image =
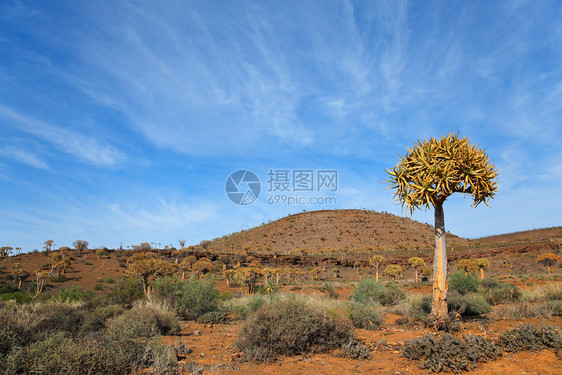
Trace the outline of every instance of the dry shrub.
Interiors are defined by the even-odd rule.
[[[525,350],[539,350],[551,348],[557,351],[562,350],[562,334],[559,327],[555,327],[547,325],[534,326],[530,324],[523,324],[511,330],[508,330],[501,334],[499,340],[500,345],[508,352],[517,352]]]
[[[548,318],[552,316],[554,312],[554,307],[550,305],[544,304],[539,305],[535,304],[527,303],[518,303],[502,306],[495,310],[493,314],[496,318],[515,319],[532,318],[539,317]]]
[[[335,349],[348,342],[352,337],[351,326],[349,322],[340,319],[308,305],[303,301],[295,299],[287,299],[265,305],[248,318],[240,333],[236,343],[237,347],[246,353],[249,359],[253,360],[264,361],[273,359],[280,355],[296,355],[311,351],[315,352]]]
[[[432,372],[438,372],[442,371],[459,373],[476,368],[478,363],[498,358],[501,354],[499,348],[481,336],[475,336],[471,335],[465,336],[461,339],[448,334],[443,334],[439,339],[431,333],[418,338],[406,341],[401,353],[409,359],[422,361],[419,368],[428,369]]]
[[[163,306],[159,306],[155,304],[147,303],[138,305],[118,316],[107,321],[107,332],[109,337],[114,338],[122,337],[129,338],[137,338],[141,337],[148,338],[161,334],[164,335],[178,333],[180,328],[177,317],[174,312]]]

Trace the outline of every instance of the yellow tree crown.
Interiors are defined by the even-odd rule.
[[[449,134],[438,139],[432,137],[428,140],[417,141],[411,149],[407,149],[407,154],[400,157],[400,162],[391,170],[385,170],[392,177],[385,183],[391,183],[390,188],[395,190],[395,198],[411,212],[422,207],[428,208],[441,204],[451,195],[456,192],[470,194],[473,198],[473,207],[483,203],[488,205],[487,200],[493,197],[497,189],[497,171],[485,152],[481,148],[469,143],[469,137],[460,138],[458,134]]]

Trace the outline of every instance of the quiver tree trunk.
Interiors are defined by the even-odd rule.
[[[446,317],[448,313],[447,300],[448,279],[447,266],[446,244],[443,207],[443,202],[435,203],[435,243],[434,268],[433,272],[434,276],[433,285],[433,293],[431,314],[434,318],[439,319]]]
[[[480,268],[480,279],[483,280],[484,278],[484,269],[482,268]]]

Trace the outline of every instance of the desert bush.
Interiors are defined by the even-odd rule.
[[[253,295],[240,298],[230,299],[226,304],[226,310],[231,313],[235,315],[236,318],[241,319],[245,319],[254,313],[266,303],[266,301],[271,300],[271,298],[260,295]]]
[[[200,323],[213,324],[226,324],[227,322],[226,316],[224,312],[222,311],[211,311],[199,316],[196,321]]]
[[[136,305],[131,309],[116,317],[111,319],[106,323],[108,336],[113,339],[118,339],[120,336],[126,338],[137,338],[141,337],[148,338],[158,335],[174,334],[179,332],[179,324],[176,316],[174,312],[162,306],[150,303]]]
[[[220,293],[219,294],[218,299],[221,301],[227,301],[233,298],[233,293],[229,291],[224,291]]]
[[[526,302],[542,302],[549,301],[562,300],[562,283],[557,282],[555,283],[551,283],[543,286],[539,286],[530,290],[526,290],[522,292],[522,300]]]
[[[0,364],[5,356],[14,348],[24,346],[31,342],[35,335],[35,329],[41,318],[37,312],[34,305],[20,305],[13,304],[0,307],[0,320],[3,324],[0,324]]]
[[[547,318],[552,316],[554,308],[545,304],[539,305],[536,304],[519,302],[520,303],[511,304],[500,307],[494,311],[493,315],[498,318],[511,319],[520,319],[527,318],[542,317]]]
[[[281,301],[266,304],[248,318],[240,333],[236,342],[236,346],[247,354],[248,358],[254,360],[265,360],[272,359],[279,355],[296,355],[311,351],[323,351],[337,348],[349,341],[352,336],[350,323],[323,312],[308,305],[304,301],[289,298]]]
[[[410,317],[418,321],[425,322],[427,318],[431,312],[431,308],[432,296],[430,295],[426,295],[416,298],[412,298],[410,302],[410,307],[408,312]]]
[[[512,284],[494,280],[490,279],[486,279],[482,281],[481,286],[480,292],[484,297],[488,303],[492,305],[496,305],[506,303],[511,303],[516,302],[520,300],[523,294],[520,288]]]
[[[554,300],[552,301],[548,301],[541,305],[541,307],[548,311],[554,316],[562,316],[562,301],[558,300]]]
[[[139,373],[142,368],[151,367],[151,374],[171,375],[175,373],[175,363],[171,363],[164,354],[164,347],[155,341],[144,343],[137,341],[110,341],[102,337],[98,339],[91,338],[79,339],[68,337],[64,332],[56,332],[32,343],[28,346],[16,347],[6,358],[0,367],[6,374],[49,374],[80,375],[84,374],[97,375],[119,375],[133,373]]]
[[[144,299],[145,297],[143,288],[142,283],[139,278],[133,277],[129,277],[123,276],[118,279],[116,283],[115,287],[111,293],[109,293],[109,299],[111,303],[118,304],[125,306],[129,306],[133,304],[133,302]]]
[[[374,307],[365,305],[360,303],[353,302],[348,304],[347,309],[347,314],[353,324],[356,328],[371,330],[375,330],[384,324],[383,320],[378,311]]]
[[[39,317],[39,321],[36,325],[36,332],[54,332],[63,331],[72,335],[75,335],[79,330],[84,318],[83,311],[77,307],[70,304],[57,302],[53,302],[39,305],[36,311]]]
[[[0,287],[0,301],[8,301],[13,300],[19,303],[26,303],[30,302],[35,298],[34,294],[24,290],[20,290],[15,286],[9,285],[5,285]]]
[[[562,301],[562,283],[551,283],[553,284],[549,284],[544,287],[545,299],[548,301]]]
[[[95,332],[100,331],[104,329],[108,320],[123,313],[124,311],[123,307],[119,305],[110,305],[96,308],[92,311],[88,312],[85,316],[84,321],[81,328],[81,332],[84,334],[90,332]]]
[[[384,305],[394,305],[405,298],[405,293],[394,283],[384,285],[381,283],[377,282],[373,279],[362,279],[355,287],[350,298],[354,301],[365,304],[371,304],[378,303]]]
[[[194,320],[207,313],[219,310],[218,292],[214,285],[207,281],[191,280],[183,283],[176,297],[175,306],[177,312],[182,318]]]
[[[449,278],[449,291],[457,291],[460,295],[465,295],[472,292],[477,292],[479,285],[479,281],[477,277],[474,273],[470,272],[466,274],[462,271],[452,272]]]
[[[406,341],[402,350],[402,354],[409,359],[422,361],[419,368],[428,369],[433,372],[448,371],[458,373],[471,370],[477,367],[477,363],[498,358],[501,354],[499,348],[482,337],[469,335],[465,336],[461,339],[448,334],[443,334],[440,338],[436,338],[433,334],[428,334],[421,337]]]
[[[510,330],[508,330],[501,334],[499,338],[499,343],[507,352],[517,352],[525,350],[540,350],[550,348],[557,350],[562,349],[562,334],[559,328],[547,325],[534,326],[529,324],[524,324]]]
[[[341,350],[341,356],[345,358],[349,358],[363,360],[371,358],[371,353],[368,347],[364,344],[352,337],[348,342],[342,345]]]
[[[328,295],[329,298],[337,300],[339,296],[334,287],[333,283],[328,282],[323,285],[323,290],[321,291],[325,291]]]
[[[173,275],[172,277],[159,278],[153,281],[151,285],[152,287],[152,298],[156,300],[169,306],[175,306],[177,297],[181,292],[183,282]]]
[[[70,280],[66,275],[62,274],[61,275],[54,277],[53,277],[49,279],[51,282],[58,283],[66,282],[66,281]]]
[[[453,291],[448,294],[447,301],[449,311],[456,311],[464,316],[474,316],[483,314],[488,313],[492,311],[491,307],[482,296],[474,293],[463,295]]]
[[[86,300],[93,298],[93,293],[88,290],[83,291],[81,288],[76,286],[77,285],[72,285],[71,287],[64,289],[59,292],[54,296],[55,300],[62,302],[74,302]]]

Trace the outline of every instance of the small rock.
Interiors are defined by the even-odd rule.
[[[172,345],[167,345],[166,351],[165,354],[167,359],[171,362],[176,363],[178,362],[178,358],[176,348]]]
[[[200,353],[200,357],[205,357],[205,354],[204,353]]]
[[[194,330],[196,331],[192,331],[191,334],[193,335],[197,335],[197,336],[201,335],[201,331],[199,330]]]

